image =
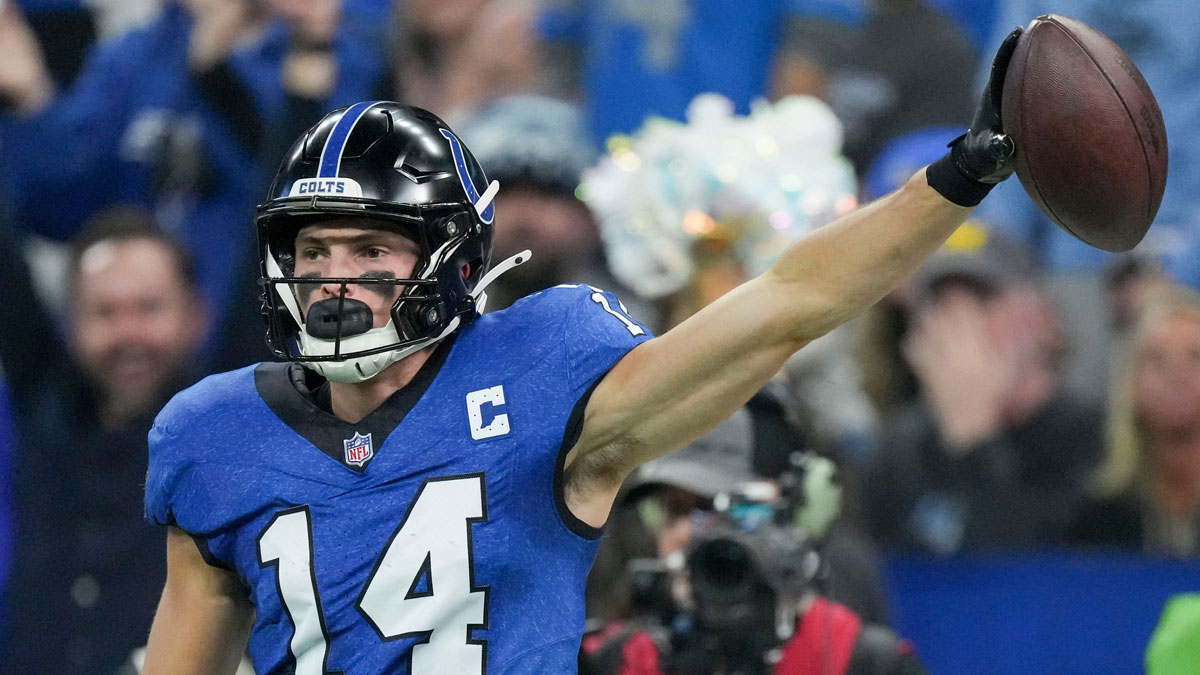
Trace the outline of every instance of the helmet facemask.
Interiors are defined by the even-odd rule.
[[[420,252],[412,274],[405,278],[369,274],[356,278],[295,276],[295,236],[303,226],[321,222],[312,214],[302,219],[286,216],[262,219],[260,225],[265,231],[263,289],[269,323],[268,341],[278,356],[304,364],[332,381],[353,382],[366,380],[400,359],[445,337],[463,322],[472,320],[477,312],[476,289],[487,261],[483,251],[470,249],[472,222],[469,214],[456,205],[447,208],[425,207],[422,216],[433,222],[431,227],[411,227],[400,221],[379,220],[376,226],[399,230],[416,243]],[[402,290],[389,307],[387,325],[373,327],[375,318],[367,304],[347,296],[347,286],[371,287],[370,292],[391,296],[396,286]],[[324,285],[338,285],[338,296],[316,301],[303,310],[301,297]],[[430,232],[441,233],[442,237],[425,236]],[[326,211],[321,216],[345,215]]]
[[[497,275],[528,258],[527,251],[489,271],[496,181],[489,182],[473,156],[436,116],[417,108],[377,101],[360,103],[328,114],[290,148],[271,188],[271,198],[259,207],[256,222],[259,236],[260,270],[269,345],[278,357],[300,362],[334,382],[358,382],[371,378],[396,361],[445,337],[482,311],[484,287]],[[302,227],[337,218],[365,219],[371,226],[399,231],[418,245],[418,259],[408,279],[370,273],[361,278],[295,277],[295,237]],[[373,327],[377,320],[366,305],[347,295],[350,284],[392,296],[399,286],[384,326]],[[316,284],[340,289],[337,294],[303,309],[299,289]]]

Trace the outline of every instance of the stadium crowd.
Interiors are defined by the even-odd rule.
[[[662,332],[769,264],[777,246],[895,188],[967,127],[988,56],[1010,28],[1050,11],[1076,16],[1108,34],[1132,56],[1159,98],[1172,144],[1166,196],[1148,238],[1131,254],[1103,254],[1055,228],[1010,179],[907,284],[861,318],[802,350],[768,387],[705,439],[638,471],[612,516],[588,591],[592,632],[584,643],[588,672],[657,672],[662,631],[679,633],[680,603],[665,586],[693,541],[726,516],[750,530],[728,496],[758,505],[762,486],[788,498],[803,550],[773,554],[797,556],[803,606],[862,620],[861,643],[902,656],[869,672],[913,672],[907,645],[887,632],[888,606],[877,557],[898,552],[932,555],[1097,548],[1200,559],[1200,208],[1200,101],[1192,76],[1200,70],[1200,14],[1189,0],[738,0],[123,0],[0,0],[0,403],[1,672],[133,673],[164,581],[164,533],[142,520],[148,432],[156,411],[176,392],[205,375],[272,358],[264,342],[252,217],[288,144],[329,110],[366,99],[394,100],[431,109],[452,124],[493,180],[499,180],[494,260],[530,248],[534,258],[496,284],[489,311],[558,283],[581,282],[618,291],[634,317]],[[711,655],[676,639],[675,667],[696,673]]]

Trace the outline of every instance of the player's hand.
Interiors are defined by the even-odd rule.
[[[965,175],[985,183],[995,183],[1005,179],[1014,171],[1010,161],[1015,149],[1011,138],[1003,131],[1001,113],[1004,83],[1009,63],[1023,29],[1018,27],[1006,37],[994,58],[988,83],[981,97],[980,103],[968,132],[952,143],[951,156],[956,165]]]
[[[295,45],[305,48],[322,47],[327,48],[332,45],[341,24],[342,0],[278,0],[272,4],[272,13],[287,23],[291,29],[291,39]]]
[[[290,28],[290,41],[289,50],[283,65],[283,81],[285,90],[291,95],[314,100],[325,100],[332,94],[338,80],[339,64],[333,46],[341,22],[342,0],[277,0],[273,5],[273,14],[287,23]]]
[[[53,97],[54,87],[45,64],[40,44],[15,4],[10,2],[0,6],[0,96],[21,114],[34,114],[43,108]]]
[[[194,71],[204,72],[221,62],[253,33],[258,28],[259,18],[253,6],[245,0],[210,0],[206,2],[193,3],[189,9],[193,17],[193,26],[189,44],[189,64]]]
[[[1015,170],[1010,160],[1015,151],[1015,144],[1002,128],[1001,108],[1005,78],[1011,58],[1023,29],[1017,27],[1004,39],[993,61],[989,81],[984,90],[973,120],[967,132],[949,143],[950,152],[942,159],[930,166],[927,175],[929,184],[950,201],[963,206],[976,206],[993,186],[1009,176]]]

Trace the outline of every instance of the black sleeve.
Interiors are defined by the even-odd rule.
[[[193,81],[209,107],[229,128],[233,136],[247,155],[265,160],[265,166],[275,167],[293,141],[320,119],[325,111],[325,101],[304,97],[285,91],[285,108],[280,119],[269,118],[252,103],[254,99],[250,90],[227,61],[222,61],[205,70],[192,72]]]
[[[297,138],[322,118],[325,111],[325,102],[287,92],[285,99],[284,117],[270,130],[266,138],[267,145],[264,149],[269,165],[273,167],[284,155],[287,150]]]
[[[266,124],[261,114],[252,103],[253,98],[248,88],[227,61],[222,61],[203,71],[192,71],[192,78],[198,90],[211,110],[219,116],[228,126],[234,138],[248,155],[257,157],[262,150],[261,141]]]
[[[25,259],[20,237],[4,213],[0,213],[0,260],[5,261],[0,266],[0,365],[12,393],[14,404],[19,408],[29,404],[46,372],[69,367],[66,349],[55,329],[53,320],[35,292],[29,267]]]
[[[967,528],[967,542],[985,545],[1021,546],[1058,545],[1068,540],[1068,532],[1085,500],[1085,485],[1102,445],[1103,413],[1079,405],[1069,398],[1059,396],[1049,402],[1026,424],[981,444],[964,458],[957,481],[965,494],[971,495]]]
[[[932,430],[929,421],[911,404],[896,411],[881,425],[876,449],[863,469],[863,503],[872,539],[887,549],[908,549],[917,547],[910,526],[911,512],[929,482],[922,451],[929,447]]]

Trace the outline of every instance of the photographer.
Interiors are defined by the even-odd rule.
[[[822,546],[831,538],[847,539],[847,532],[831,525],[838,513],[840,493],[832,463],[811,453],[794,453],[790,469],[771,482],[752,473],[755,419],[745,408],[705,438],[673,454],[647,464],[633,479],[610,527],[612,537],[599,556],[591,584],[604,587],[604,596],[627,596],[625,611],[607,609],[630,618],[600,622],[584,638],[579,672],[595,675],[614,673],[646,675],[699,674],[924,673],[909,647],[886,628],[864,621],[857,613],[822,596],[831,579],[862,576],[860,571],[823,559]],[[626,583],[614,583],[618,570]]]

